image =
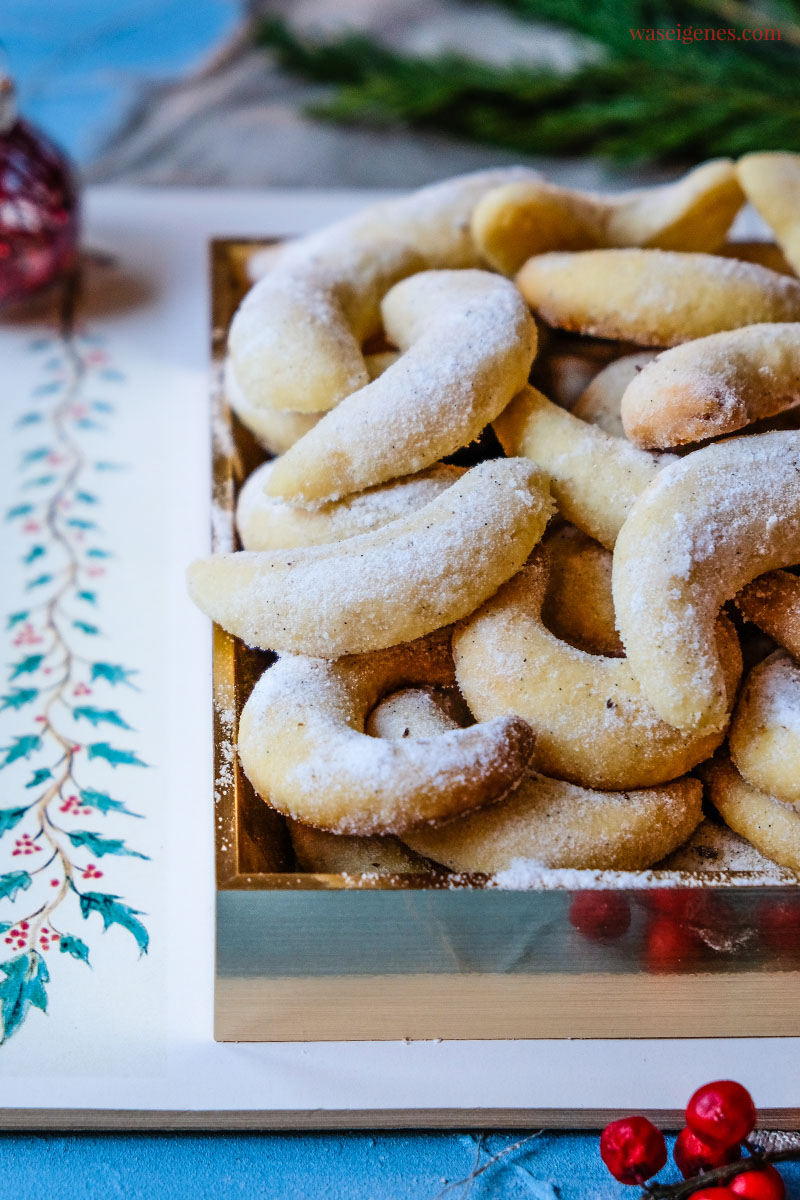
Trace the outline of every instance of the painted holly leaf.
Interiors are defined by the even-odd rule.
[[[72,625],[87,635],[92,636],[99,634],[100,630],[98,626],[92,624],[81,620],[73,620]]]
[[[30,504],[20,504],[8,509],[6,513],[6,519],[9,520],[28,515],[34,511],[34,505]]]
[[[100,723],[105,722],[121,728],[128,729],[132,728],[116,711],[98,708],[93,706],[86,705],[73,707],[73,714],[76,719],[86,719],[95,727]]]
[[[43,958],[35,951],[31,951],[1,964],[0,968],[6,977],[0,984],[0,1044],[6,1041],[22,1024],[31,1006],[47,1012],[47,998],[45,986],[49,979],[49,973]]]
[[[103,758],[112,766],[123,765],[133,765],[143,767],[148,765],[137,757],[134,751],[115,748],[105,742],[89,744],[87,748],[89,758]]]
[[[87,557],[98,559],[106,559],[112,557],[112,553],[100,548],[91,548],[87,550]]]
[[[39,689],[33,688],[14,688],[10,693],[0,697],[0,711],[7,709],[19,710],[24,705],[31,702],[36,699],[39,693]]]
[[[29,873],[23,870],[16,870],[0,876],[0,899],[10,899],[13,903],[19,891],[27,890],[31,885],[32,879]]]
[[[93,464],[96,471],[109,471],[124,470],[124,464],[111,461],[97,461]]]
[[[51,447],[37,447],[23,455],[22,460],[22,465],[28,465],[44,459],[51,453]]]
[[[45,555],[46,551],[45,547],[38,545],[34,545],[22,559],[24,565],[29,565],[41,557]]]
[[[76,500],[88,504],[96,504],[98,501],[96,496],[91,493],[84,491],[77,491],[75,495]]]
[[[56,393],[61,389],[62,385],[60,381],[56,380],[51,382],[42,384],[33,389],[32,395],[37,396],[43,396]]]
[[[0,935],[8,932],[12,927],[13,922],[0,922]]]
[[[0,763],[0,767],[4,767],[22,758],[27,758],[41,747],[41,736],[34,734],[16,736],[11,746],[1,748],[6,757]]]
[[[53,777],[50,768],[40,768],[35,770],[30,781],[25,785],[26,789],[33,788],[38,786],[45,781]]]
[[[77,598],[93,605],[97,604],[96,593],[86,590],[81,590],[76,593]]]
[[[7,619],[7,624],[6,628],[10,630],[16,625],[26,620],[29,615],[29,610],[24,610],[9,615]]]
[[[47,486],[55,481],[57,477],[51,473],[47,475],[39,476],[24,483],[24,488],[41,487]]]
[[[81,789],[80,793],[83,804],[96,809],[104,814],[110,811],[123,813],[140,819],[141,815],[131,811],[123,802],[113,799],[107,794],[94,789]]]
[[[40,575],[26,584],[26,590],[31,590],[35,588],[43,586],[52,581],[52,575],[48,573]]]
[[[117,382],[123,382],[125,379],[125,375],[115,368],[107,367],[100,372],[101,378],[108,381]]]
[[[75,423],[76,427],[82,430],[104,430],[106,427],[92,418],[87,417],[83,417],[76,420]]]
[[[112,414],[115,410],[114,405],[106,401],[100,400],[92,401],[92,408],[97,411],[106,414]]]
[[[100,662],[94,662],[91,668],[91,680],[96,681],[102,679],[113,685],[124,683],[136,690],[135,685],[130,682],[130,677],[138,673],[136,670],[126,669],[122,665]]]
[[[149,856],[128,848],[122,839],[112,839],[90,831],[80,830],[68,833],[69,840],[76,849],[84,848],[97,857],[102,857],[108,854],[131,857],[149,860]]]
[[[34,352],[40,352],[50,347],[53,343],[53,339],[49,337],[38,337],[28,342],[28,348]]]
[[[15,423],[16,427],[25,427],[39,423],[43,420],[43,414],[35,411],[31,411],[22,415]]]
[[[117,895],[86,892],[79,894],[81,912],[85,919],[93,912],[97,912],[102,918],[105,932],[113,925],[117,924],[128,930],[136,941],[141,953],[146,953],[149,945],[149,936],[145,927],[137,918],[140,912],[123,903]]]
[[[0,808],[0,836],[14,828],[28,811],[28,806],[8,808]]]
[[[68,954],[74,958],[84,962],[89,966],[89,947],[79,938],[70,934],[64,934],[59,941],[59,946],[60,952]]]
[[[69,518],[66,522],[67,526],[81,530],[90,530],[97,529],[96,523],[82,518]]]
[[[44,659],[45,654],[34,654],[27,656],[18,663],[12,665],[12,672],[10,678],[12,681],[22,675],[35,672],[40,666]]]

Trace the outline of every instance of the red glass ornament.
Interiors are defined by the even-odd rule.
[[[673,1149],[674,1160],[684,1178],[689,1178],[703,1171],[734,1162],[741,1158],[741,1150],[738,1143],[728,1147],[710,1146],[701,1139],[689,1128],[684,1128],[678,1136]]]
[[[23,299],[65,274],[76,263],[79,226],[78,191],[67,158],[36,129],[17,115],[11,81],[0,76],[0,305]]]
[[[626,898],[617,892],[604,892],[587,890],[576,894],[569,911],[569,922],[588,939],[595,941],[610,941],[621,937],[629,928],[631,920],[630,906]]]
[[[739,1083],[727,1080],[708,1083],[697,1090],[690,1099],[686,1111],[687,1125],[704,1141],[711,1145],[730,1146],[745,1139],[754,1128],[756,1121],[756,1110],[749,1092]]]
[[[729,1187],[734,1195],[747,1200],[784,1200],[786,1193],[785,1185],[782,1177],[773,1165],[767,1164],[762,1168],[738,1175],[730,1182]]]
[[[641,1184],[662,1169],[666,1162],[667,1154],[665,1139],[660,1130],[644,1117],[633,1116],[610,1123],[603,1131],[600,1140],[600,1152],[602,1160],[610,1172],[618,1181],[628,1184]]]

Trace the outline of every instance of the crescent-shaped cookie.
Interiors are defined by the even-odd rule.
[[[704,773],[708,787],[710,799],[727,825],[767,857],[781,866],[800,873],[800,813],[771,796],[752,787],[739,773],[728,759],[722,758],[714,761]]]
[[[520,714],[532,726],[537,740],[533,764],[536,770],[583,786],[613,790],[647,787],[677,778],[711,755],[722,740],[723,731],[699,734],[677,730],[657,716],[627,659],[602,657],[579,650],[556,637],[543,624],[541,613],[548,575],[545,547],[537,548],[527,567],[501,588],[495,596],[456,629],[452,644],[459,686],[473,714],[481,720],[508,713]],[[722,620],[715,631],[732,703],[741,671],[741,652],[730,622]]]
[[[714,255],[642,249],[613,249],[565,253],[551,253],[529,258],[515,279],[534,312],[551,325],[593,336],[628,341],[639,345],[668,347],[711,334],[756,323],[800,320],[800,282],[755,264]]]
[[[659,717],[679,729],[717,731],[727,726],[731,696],[719,656],[715,625],[721,606],[754,577],[775,568],[800,561],[800,432],[776,432],[731,439],[710,445],[665,468],[636,501],[617,539],[613,564],[613,590],[617,624],[632,669]]]
[[[549,475],[551,490],[561,514],[571,523],[608,548],[613,549],[617,535],[637,498],[663,467],[673,460],[672,455],[658,455],[637,449],[622,438],[613,437],[597,426],[582,420],[554,404],[534,388],[527,386],[518,394],[494,423],[495,431],[507,455],[525,455]]]
[[[800,161],[800,155],[786,152],[767,152],[744,155],[737,163],[737,175],[748,199],[772,229],[789,262],[796,272],[800,272]]]
[[[522,718],[510,717],[424,738],[411,737],[389,742],[365,734],[368,713],[385,693],[414,684],[453,686],[453,671],[448,630],[430,638],[370,654],[343,658],[335,662],[298,656],[281,657],[259,680],[244,707],[239,724],[238,749],[242,765],[254,788],[269,804],[294,819],[334,832],[361,835],[398,833],[420,823],[441,820],[497,800],[518,782],[532,752],[533,736]]]
[[[498,802],[436,827],[420,826],[403,834],[403,840],[419,853],[458,872],[490,874],[507,869],[515,859],[525,859],[549,868],[637,870],[647,867],[675,849],[688,838],[702,819],[702,787],[698,780],[685,778],[660,787],[622,793],[592,790],[528,771],[510,795]],[[388,697],[374,710],[372,719],[381,738],[428,737],[459,726],[426,694],[423,701],[410,690]]]
[[[384,527],[394,520],[419,510],[457,481],[465,473],[462,468],[439,463],[416,475],[403,477],[316,508],[299,507],[266,494],[265,488],[274,468],[274,462],[266,462],[250,475],[239,493],[236,510],[236,523],[244,550],[266,550],[326,544]]]
[[[468,614],[518,570],[543,532],[554,507],[544,478],[525,459],[497,459],[478,464],[423,508],[384,527],[335,543],[268,552],[245,551],[211,556],[194,562],[188,570],[188,591],[197,605],[222,627],[252,646],[330,658],[373,650],[418,638]]]
[[[405,353],[377,379],[343,401],[286,452],[274,469],[267,488],[273,496],[317,504],[403,475],[416,473],[473,440],[526,382],[536,349],[536,329],[523,301],[510,282],[486,271],[423,272],[393,287],[381,304],[387,336]]]
[[[489,191],[477,204],[471,221],[475,242],[487,261],[501,272],[512,276],[530,256],[556,250],[582,250],[606,247],[653,247],[668,250],[693,251],[716,251],[744,200],[732,161],[726,159],[704,163],[673,183],[610,195],[583,192],[535,180],[509,182]]]
[[[665,448],[700,441],[736,431],[760,419],[770,417],[800,404],[800,322],[757,324],[708,336],[662,352],[631,379],[622,396],[620,412],[626,436],[636,445],[645,448]]]
[[[475,173],[440,183],[395,200],[374,205],[319,232],[290,243],[271,263],[270,270],[247,294],[234,317],[230,331],[229,346],[239,384],[251,410],[262,407],[313,413],[326,411],[369,382],[361,345],[380,330],[380,300],[396,282],[418,271],[443,268],[462,269],[481,265],[470,231],[470,218],[476,202],[492,187],[533,174],[521,168],[510,168]]]
[[[729,737],[731,758],[742,776],[754,787],[800,809],[800,667],[785,651],[777,651],[752,669],[745,682],[733,716]]]

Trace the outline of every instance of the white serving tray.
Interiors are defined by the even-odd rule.
[[[130,728],[84,715],[74,722],[81,787],[110,795],[144,817],[138,821],[117,811],[53,815],[63,828],[121,838],[147,860],[67,843],[78,889],[116,897],[131,910],[104,933],[98,911],[82,918],[74,892],[51,914],[56,927],[87,945],[92,967],[66,953],[47,950],[47,1013],[34,1006],[0,1050],[0,1128],[116,1128],[595,1125],[611,1111],[677,1111],[695,1083],[733,1074],[750,1088],[770,1125],[795,1128],[800,1044],[796,1039],[250,1044],[215,1044],[212,1038],[213,958],[213,867],[210,648],[208,624],[186,599],[185,563],[207,550],[209,519],[207,239],[297,232],[325,223],[376,197],[362,193],[248,193],[99,189],[87,195],[86,246],[115,257],[118,267],[96,267],[77,312],[81,359],[77,392],[63,401],[75,364],[51,313],[0,325],[4,385],[0,463],[4,511],[39,501],[51,484],[31,482],[64,462],[20,471],[21,456],[52,447],[55,405],[88,464],[116,462],[91,474],[93,501],[72,501],[76,517],[97,527],[72,526],[80,554],[100,547],[114,557],[92,559],[94,600],[72,608],[63,627],[76,659],[125,666],[137,690],[101,675],[78,705],[116,712]],[[52,533],[42,510],[3,523],[3,615],[31,609],[37,590],[19,559]],[[38,894],[45,905],[60,893],[47,870],[0,908],[0,920],[15,920]],[[3,769],[3,808],[17,805],[45,747]],[[17,663],[41,650],[41,613],[17,645],[24,619],[6,633],[3,663]],[[34,702],[0,712],[0,746],[34,734]],[[0,874],[39,866],[45,853],[13,856],[14,842],[29,828],[26,817],[0,841]],[[111,763],[98,744],[131,751],[148,767]],[[143,934],[135,919],[148,930],[149,952],[138,956]],[[93,635],[73,625],[76,619],[99,629]],[[11,687],[26,686],[27,671]]]

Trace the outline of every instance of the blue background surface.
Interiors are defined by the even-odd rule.
[[[475,1166],[480,1136],[474,1132],[424,1133],[141,1135],[0,1135],[0,1177],[3,1195],[20,1200],[91,1200],[124,1197],[129,1200],[261,1197],[278,1200],[312,1197],[322,1200],[436,1200],[449,1182],[465,1178]],[[0,39],[18,86],[21,109],[80,160],[88,160],[142,88],[198,64],[235,26],[241,6],[234,0],[19,0],[1,0]],[[634,1192],[612,1182],[599,1161],[596,1134],[548,1133],[499,1161],[471,1184],[470,1200],[503,1197],[512,1200],[608,1200]],[[491,1134],[480,1142],[481,1162],[524,1135],[517,1133]],[[783,1171],[795,1194],[800,1194],[800,1165]],[[445,1196],[460,1200],[467,1186],[446,1189]]]

